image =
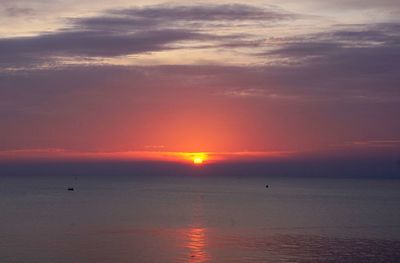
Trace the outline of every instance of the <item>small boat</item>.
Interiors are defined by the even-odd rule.
[[[67,188],[68,191],[74,191],[74,188],[72,187]]]

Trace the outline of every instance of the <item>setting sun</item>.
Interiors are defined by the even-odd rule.
[[[206,153],[202,152],[198,152],[194,153],[185,153],[186,157],[185,159],[189,161],[193,162],[194,165],[200,165],[204,164],[204,162],[208,159],[208,155]]]
[[[196,156],[198,157],[194,157],[193,159],[193,163],[197,165],[203,164],[203,160],[204,161],[202,157]]]

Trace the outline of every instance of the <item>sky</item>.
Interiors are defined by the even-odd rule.
[[[0,0],[0,159],[57,156],[61,158],[96,156],[103,158],[186,158],[188,153],[206,153],[216,160],[229,158],[236,159],[268,158],[283,156],[337,156],[358,155],[399,157],[400,147],[400,6],[397,0],[351,0],[321,1],[314,0],[214,1],[166,1],[87,0]]]

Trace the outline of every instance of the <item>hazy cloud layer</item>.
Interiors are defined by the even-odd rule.
[[[93,67],[78,66],[55,71],[48,70],[2,75],[0,79],[2,86],[0,93],[0,116],[6,125],[2,125],[1,134],[9,139],[2,141],[0,147],[6,149],[23,147],[36,148],[41,146],[79,150],[93,150],[102,149],[115,150],[123,146],[124,150],[141,149],[149,144],[165,145],[167,150],[178,150],[170,147],[178,147],[185,137],[196,138],[195,142],[207,147],[209,143],[228,150],[244,150],[224,145],[229,142],[241,143],[251,150],[266,148],[276,150],[295,150],[339,144],[344,141],[376,139],[396,139],[400,132],[397,81],[386,86],[386,80],[362,74],[346,75],[345,71],[331,68],[275,66],[271,67],[183,66],[123,67],[119,66]],[[225,138],[214,142],[213,135],[220,134],[220,129],[228,129]]]

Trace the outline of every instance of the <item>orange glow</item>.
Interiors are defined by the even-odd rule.
[[[157,151],[136,151],[114,152],[75,152],[62,149],[28,149],[26,150],[0,151],[0,161],[3,160],[125,160],[129,161],[142,160],[155,161],[178,162],[189,163],[199,165],[227,161],[235,161],[258,160],[277,158],[282,158],[292,156],[296,153],[294,152],[277,151],[265,152],[179,152]]]

